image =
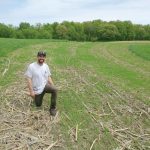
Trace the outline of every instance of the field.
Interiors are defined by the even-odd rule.
[[[150,149],[150,79],[150,42],[146,41],[118,42],[75,42],[48,40],[32,40],[0,39],[0,125],[0,149],[24,149],[22,150],[42,149],[47,150],[52,149],[69,150],[73,149],[78,150],[136,150],[145,150]],[[50,66],[53,80],[59,91],[57,105],[58,112],[55,118],[50,117],[48,110],[49,108],[49,94],[45,95],[42,108],[38,109],[34,106],[33,100],[24,93],[27,89],[24,77],[24,73],[27,67],[31,62],[36,61],[36,57],[37,51],[42,49],[46,50],[47,54],[47,58],[46,62]]]

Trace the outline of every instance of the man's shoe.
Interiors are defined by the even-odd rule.
[[[56,109],[54,108],[50,108],[50,115],[55,116],[56,114]]]

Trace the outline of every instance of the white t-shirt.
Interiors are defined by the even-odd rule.
[[[31,78],[32,82],[33,92],[34,90],[35,94],[41,94],[43,91],[45,86],[48,81],[48,77],[51,75],[50,70],[47,64],[45,63],[44,63],[41,65],[40,65],[36,62],[33,63],[29,65],[27,70],[25,74],[25,76]]]

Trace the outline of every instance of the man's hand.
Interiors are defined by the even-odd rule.
[[[32,90],[30,93],[30,96],[34,99],[35,98],[35,94]]]
[[[27,82],[29,90],[29,95],[34,99],[35,98],[35,94],[32,88],[32,80],[29,78],[27,78]]]
[[[54,84],[51,77],[49,75],[48,79],[48,83],[52,85],[54,85]]]

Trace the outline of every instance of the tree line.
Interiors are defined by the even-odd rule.
[[[150,25],[146,25],[134,24],[130,21],[112,21],[108,22],[100,20],[95,20],[91,21],[88,21],[80,23],[81,22],[73,22],[65,21],[61,23],[56,22],[52,23],[48,23],[44,24],[38,23],[35,25],[30,25],[30,23],[26,22],[21,22],[18,27],[11,25],[6,25],[2,23],[0,23],[0,37],[3,38],[7,38],[28,39],[61,39],[77,41],[111,41],[138,40],[150,40]]]

